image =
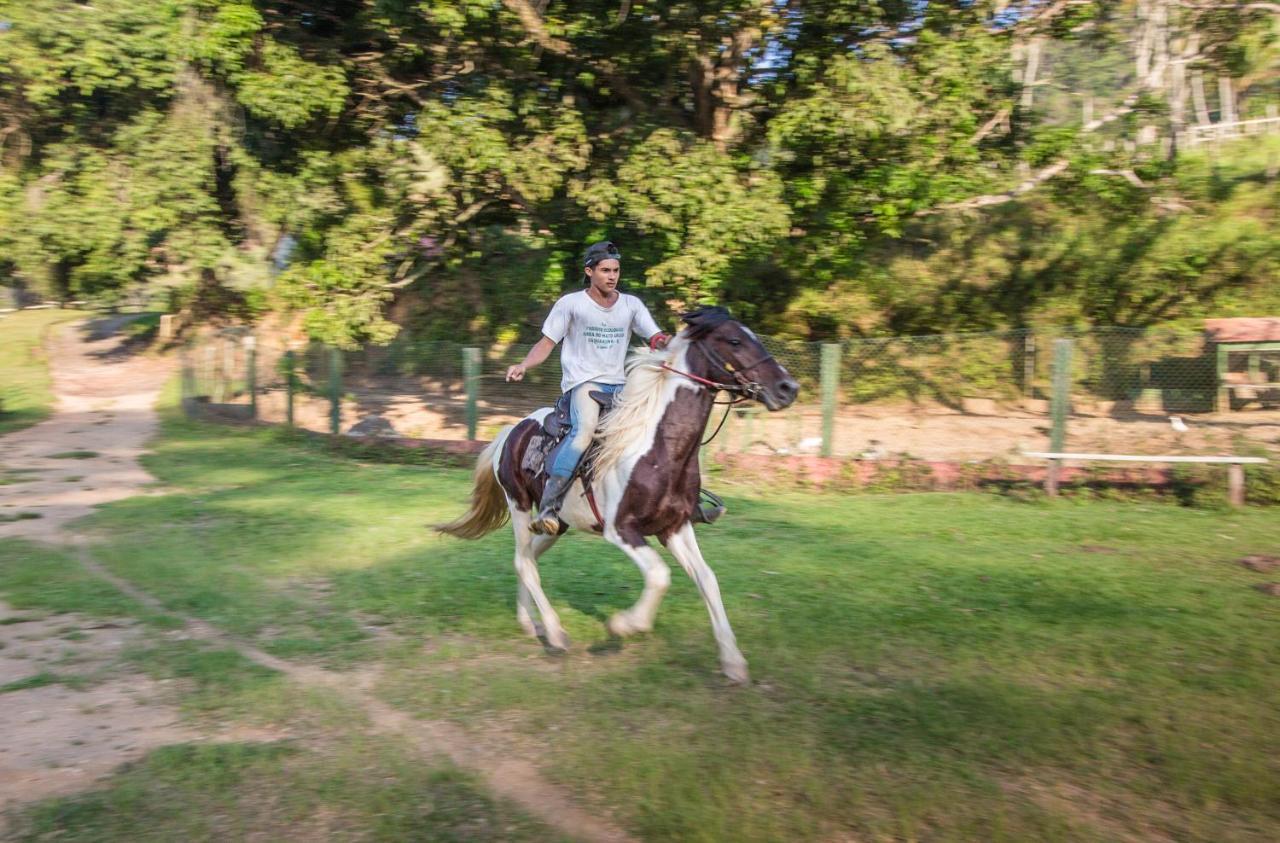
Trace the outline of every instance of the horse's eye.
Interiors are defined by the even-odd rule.
[[[738,339],[731,339],[729,341],[732,346],[739,346],[743,343]]]

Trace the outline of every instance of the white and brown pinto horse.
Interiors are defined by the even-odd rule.
[[[600,446],[591,479],[596,508],[587,500],[581,479],[569,490],[559,516],[569,527],[600,534],[630,557],[644,574],[644,590],[635,605],[612,616],[606,625],[612,634],[623,636],[652,630],[657,609],[670,583],[670,569],[647,539],[655,535],[695,582],[708,609],[724,673],[736,683],[748,682],[748,671],[725,612],[716,578],[700,551],[690,519],[700,500],[699,449],[718,390],[758,400],[773,412],[793,403],[799,386],[747,328],[732,319],[724,308],[705,308],[684,316],[687,325],[662,352],[636,352],[629,361],[626,384],[596,433]],[[569,647],[560,619],[541,588],[537,560],[559,537],[531,533],[530,512],[539,502],[546,473],[525,470],[524,452],[551,408],[543,408],[501,433],[479,456],[470,510],[458,520],[435,529],[460,538],[477,539],[511,519],[515,535],[515,567],[518,579],[517,618],[524,629],[558,651]]]

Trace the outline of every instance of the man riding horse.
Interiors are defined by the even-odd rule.
[[[612,397],[626,381],[625,365],[632,332],[646,338],[651,349],[665,349],[669,340],[638,297],[617,291],[621,270],[621,254],[613,242],[603,241],[588,247],[584,259],[584,289],[559,298],[542,326],[542,337],[521,362],[508,367],[506,381],[521,381],[527,370],[543,363],[557,344],[561,343],[562,392],[570,394],[570,433],[551,465],[537,515],[530,524],[534,533],[554,535],[562,529],[558,513],[583,458],[594,438],[602,409],[592,392]],[[695,513],[695,520],[710,524],[726,511],[724,506],[718,502],[701,502]]]

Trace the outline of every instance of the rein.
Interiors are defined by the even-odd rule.
[[[660,364],[660,368],[687,378],[714,391],[723,390],[735,396],[726,402],[712,402],[724,404],[727,408],[715,430],[707,439],[701,442],[699,448],[709,444],[719,433],[724,426],[733,406],[758,398],[761,387],[759,383],[747,380],[743,373],[776,358],[766,351],[763,357],[737,370],[710,349],[695,341],[689,344],[698,348],[711,364],[732,377],[737,383],[729,384],[715,381],[676,369],[664,363]]]

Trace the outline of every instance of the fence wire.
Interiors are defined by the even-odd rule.
[[[1071,341],[1068,448],[1136,454],[1229,452],[1240,447],[1275,449],[1280,435],[1280,349],[1225,354],[1197,330],[1158,326],[1144,329],[1020,330],[991,333],[861,339],[823,344],[762,337],[762,342],[802,385],[795,405],[774,414],[755,404],[735,408],[712,450],[776,455],[819,454],[870,459],[900,455],[932,460],[1018,459],[1022,451],[1044,450],[1048,444],[1054,342]],[[560,395],[559,349],[518,383],[505,381],[506,367],[523,359],[530,345],[510,344],[478,349],[478,368],[468,374],[465,343],[421,340],[404,333],[389,344],[345,351],[316,344],[291,346],[280,335],[254,337],[244,328],[200,335],[185,351],[183,390],[188,406],[231,417],[255,416],[265,422],[288,422],[309,430],[433,440],[490,439],[503,427],[552,402]]]

